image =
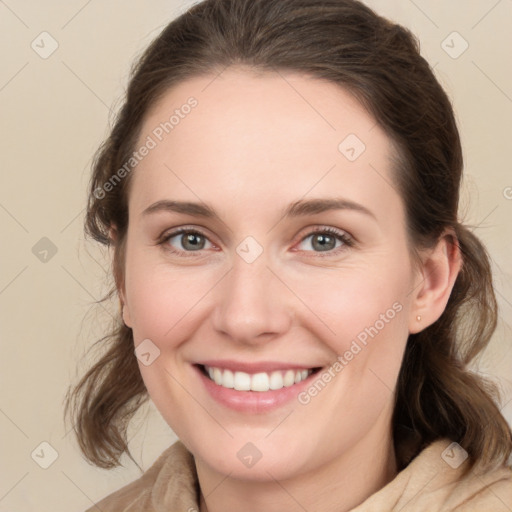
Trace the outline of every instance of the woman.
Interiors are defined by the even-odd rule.
[[[195,510],[214,512],[225,510],[506,510],[512,506],[512,473],[505,463],[512,450],[511,430],[493,400],[493,388],[467,367],[486,346],[496,325],[496,306],[487,251],[457,217],[463,155],[452,107],[410,33],[353,0],[205,0],[168,25],[135,65],[125,101],[110,135],[95,159],[86,224],[87,234],[113,249],[113,271],[121,308],[119,327],[102,341],[110,347],[70,393],[66,408],[74,414],[79,443],[88,460],[101,467],[115,467],[127,449],[127,422],[149,397],[179,438],[141,478],[96,504],[103,511]]]

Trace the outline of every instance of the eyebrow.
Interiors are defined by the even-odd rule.
[[[142,212],[143,216],[159,212],[173,212],[186,214],[194,216],[199,216],[209,218],[219,218],[213,209],[202,203],[182,201],[160,200],[151,205]]]
[[[298,217],[319,214],[327,211],[338,210],[349,210],[359,212],[367,215],[377,220],[375,214],[363,205],[343,198],[334,198],[332,199],[322,199],[300,200],[291,203],[284,211],[283,217]],[[160,200],[151,205],[142,212],[143,216],[159,212],[173,212],[220,220],[220,218],[214,209],[203,203],[184,201],[164,200]]]
[[[334,210],[351,210],[365,214],[377,220],[375,214],[363,205],[344,198],[335,198],[331,199],[322,199],[300,200],[293,203],[288,206],[284,213],[284,217],[294,217],[312,215]]]

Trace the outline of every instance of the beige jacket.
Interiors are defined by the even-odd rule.
[[[472,471],[465,478],[459,479],[464,463],[456,467],[458,462],[449,448],[451,443],[447,440],[440,440],[433,443],[425,449],[389,483],[350,512],[383,512],[388,511],[413,512],[512,512],[512,470],[505,466],[481,476]],[[193,457],[182,443],[178,441],[166,450],[140,478],[108,496],[85,512],[195,512],[199,511],[198,500],[199,487]]]

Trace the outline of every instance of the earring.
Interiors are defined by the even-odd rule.
[[[421,316],[419,315],[417,315],[416,319],[418,322],[421,321]]]

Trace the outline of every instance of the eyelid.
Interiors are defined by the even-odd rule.
[[[183,225],[173,228],[169,228],[165,230],[157,237],[157,241],[161,241],[183,233],[188,233],[190,232],[199,234],[210,240],[210,236],[208,235],[206,230],[202,227],[198,227],[195,225]]]
[[[318,225],[312,227],[304,228],[308,230],[306,234],[298,235],[298,240],[294,245],[293,251],[296,252],[312,253],[316,257],[320,256],[321,257],[337,256],[341,252],[355,246],[357,242],[355,238],[346,231],[341,229],[325,225]],[[342,245],[332,250],[324,251],[307,251],[295,248],[295,246],[299,244],[311,236],[312,236],[318,233],[320,234],[327,233],[333,236],[342,242]]]
[[[177,249],[169,245],[167,246],[164,245],[172,238],[187,233],[197,234],[205,238],[214,248],[219,248],[215,243],[211,241],[210,236],[201,229],[196,227],[184,225],[176,228],[172,228],[163,232],[157,239],[156,245],[162,246],[164,250],[172,254],[176,254],[180,256],[189,257],[199,257],[204,256],[203,251],[207,249],[202,249],[195,251],[186,251]]]

